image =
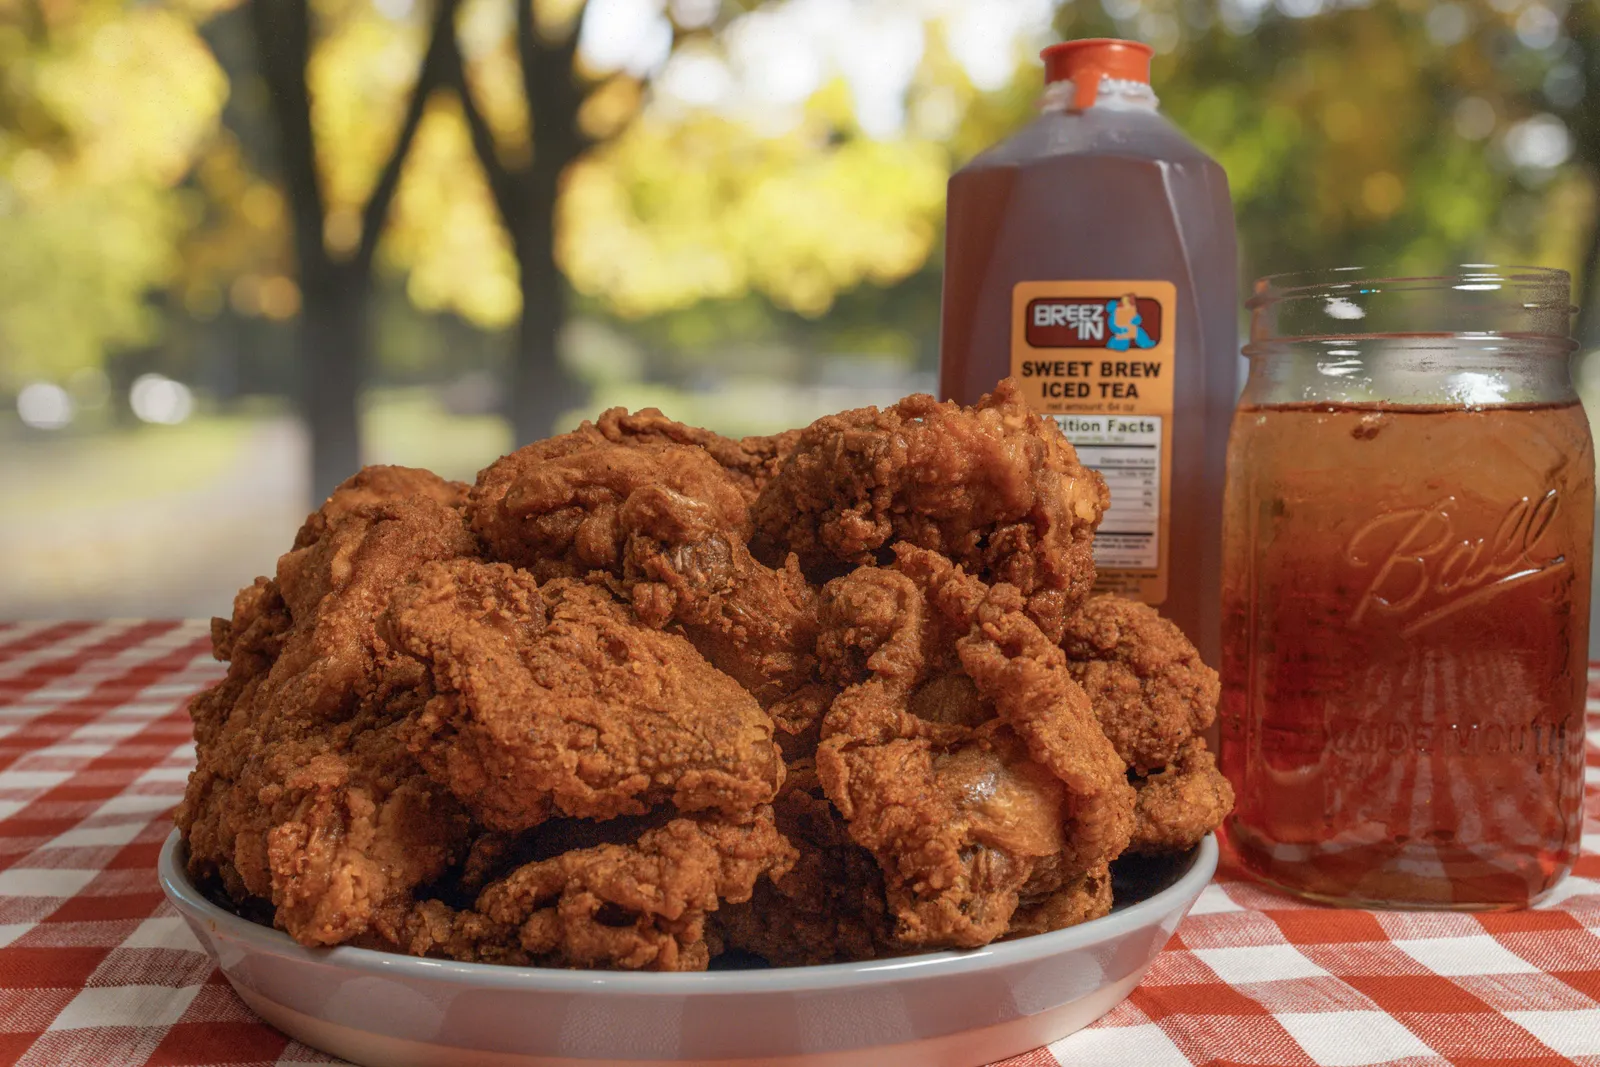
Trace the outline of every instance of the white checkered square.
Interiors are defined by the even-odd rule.
[[[119,706],[108,711],[103,718],[138,720],[141,724],[147,720],[157,719],[174,711],[173,703],[135,703]]]
[[[1062,1067],[1189,1067],[1190,1061],[1156,1023],[1147,1023],[1139,1025],[1115,1027],[1093,1027],[1080,1031],[1050,1045],[1048,1049]]]
[[[1322,1013],[1284,1013],[1274,1016],[1308,1055],[1321,1067],[1362,1067],[1415,1057],[1429,1057],[1435,1055],[1429,1046],[1393,1017],[1381,1011],[1341,1011]]]
[[[75,828],[59,835],[44,844],[41,848],[50,849],[85,847],[118,846],[127,844],[139,834],[144,825],[138,822],[127,822],[117,825]]]
[[[102,719],[84,725],[69,735],[69,740],[77,742],[97,742],[106,741],[115,742],[133,735],[145,727],[143,723],[131,721],[107,721]]]
[[[46,790],[60,785],[72,776],[71,772],[66,770],[34,770],[20,769],[13,767],[0,772],[0,791]]]
[[[1600,1008],[1582,1010],[1564,1011],[1511,1011],[1504,1013],[1508,1018],[1525,1028],[1542,1042],[1558,1053],[1567,1056],[1600,1056]]]
[[[1537,906],[1539,910],[1551,909],[1577,897],[1594,896],[1600,895],[1600,882],[1570,875],[1553,888]]]
[[[179,1020],[201,987],[191,986],[176,989],[157,985],[125,985],[109,987],[93,987],[82,990],[51,1023],[50,1030],[58,1030],[125,1026],[148,1027],[169,1026]]]
[[[1316,977],[1330,977],[1329,973],[1306,957],[1293,944],[1193,949],[1191,953],[1209,967],[1224,981],[1234,985]]]
[[[1395,947],[1435,973],[1446,977],[1476,975],[1539,973],[1540,969],[1507,949],[1490,934],[1476,936],[1394,941]]]
[[[93,692],[93,686],[86,684],[70,684],[59,683],[46,686],[34,692],[33,697],[35,701],[59,704],[82,699]]]
[[[61,761],[81,762],[98,758],[111,750],[113,744],[104,741],[92,742],[79,740],[52,745],[36,753],[30,759],[42,762]]]
[[[1245,911],[1243,907],[1233,901],[1222,887],[1212,882],[1205,887],[1190,910],[1190,915],[1201,915]]]
[[[164,793],[125,793],[107,800],[97,811],[96,815],[145,815],[158,813],[168,810],[182,800],[182,794],[178,792]]]
[[[141,948],[178,950],[200,952],[204,950],[184,919],[179,916],[160,916],[143,920],[136,929],[120,946],[125,949]]]
[[[180,766],[160,766],[152,768],[142,774],[135,780],[134,785],[140,785],[158,783],[187,783],[192,766],[187,765]]]
[[[69,897],[78,893],[98,875],[99,871],[77,869],[12,868],[0,872],[0,897]]]

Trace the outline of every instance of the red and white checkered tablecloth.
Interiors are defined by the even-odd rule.
[[[185,697],[220,676],[203,623],[0,623],[0,1062],[43,1067],[131,1067],[334,1063],[326,1055],[291,1041],[258,1020],[235,996],[157,887],[156,858],[193,758]],[[1007,1063],[1007,1067],[1185,1067],[1215,1064],[1310,1065],[1600,1065],[1600,796],[1591,788],[1583,856],[1574,874],[1537,910],[1491,915],[1350,911],[1311,907],[1227,876],[1209,887],[1141,986],[1097,1026]],[[1600,775],[1600,718],[1591,674],[1589,779]]]

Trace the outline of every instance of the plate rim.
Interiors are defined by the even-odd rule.
[[[972,975],[1036,961],[1117,939],[1179,910],[1181,920],[1216,872],[1220,852],[1215,833],[1207,834],[1196,847],[1188,869],[1168,887],[1121,910],[1072,927],[968,950],[953,950],[857,962],[726,971],[664,973],[570,969],[442,960],[345,945],[319,948],[304,947],[282,931],[243,918],[205,899],[189,878],[180,854],[186,851],[179,828],[174,827],[164,842],[158,857],[158,877],[165,896],[186,919],[209,925],[216,935],[235,939],[258,951],[312,965],[335,967],[370,975],[529,992],[573,993],[602,991],[618,995],[649,996],[786,994],[820,990],[833,991],[890,980],[919,980]]]

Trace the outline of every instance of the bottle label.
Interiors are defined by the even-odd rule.
[[[1110,490],[1112,500],[1094,540],[1098,592],[1115,592],[1152,604],[1161,604],[1167,597],[1176,290],[1170,281],[1029,281],[1014,286],[1011,339],[1011,373],[1021,384],[1022,394],[1035,411],[1055,418],[1085,465],[1100,471]]]

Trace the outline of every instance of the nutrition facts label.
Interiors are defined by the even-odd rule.
[[[1162,492],[1162,416],[1081,414],[1053,416],[1076,449],[1081,463],[1100,472],[1110,490],[1111,504],[1094,539],[1094,554],[1097,568],[1155,570],[1161,561],[1159,544]]]

